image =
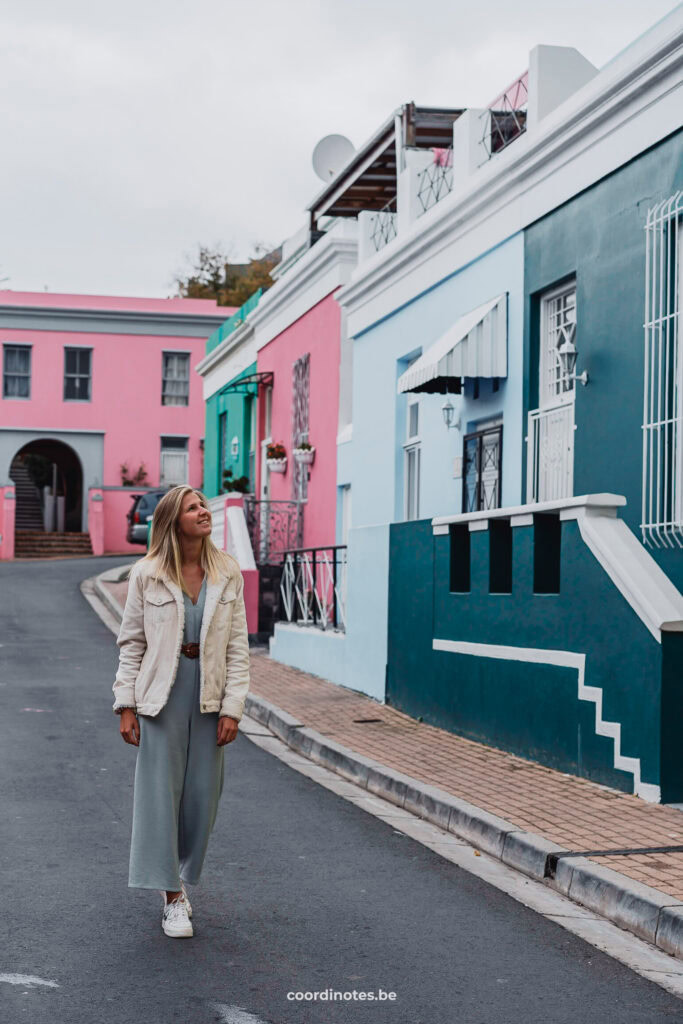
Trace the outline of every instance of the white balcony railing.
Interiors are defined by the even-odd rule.
[[[574,436],[574,402],[570,401],[550,407],[530,411],[528,415],[527,458],[527,501],[531,503],[557,500],[570,497],[573,492]]]
[[[302,549],[286,552],[281,581],[281,604],[285,620],[303,626],[316,626],[323,629],[345,630],[346,579],[347,557],[347,546],[335,546],[327,548]]]

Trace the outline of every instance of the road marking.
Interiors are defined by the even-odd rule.
[[[56,981],[42,979],[36,976],[30,975],[11,973],[6,974],[0,974],[0,984],[2,982],[14,985],[34,987],[41,986],[51,988],[56,988],[60,987]]]
[[[530,909],[580,938],[674,995],[683,998],[683,962],[672,957],[643,940],[591,912],[540,882],[529,877],[471,846],[462,839],[373,794],[371,800],[367,791],[297,753],[272,734],[269,738],[244,731],[248,740],[283,761],[296,771],[382,821],[394,831],[409,838],[510,896]],[[248,1018],[227,1019],[225,1024],[263,1024]]]
[[[237,1006],[229,1006],[225,1004],[214,1003],[213,1007],[221,1016],[220,1018],[223,1024],[267,1024],[269,1023]]]

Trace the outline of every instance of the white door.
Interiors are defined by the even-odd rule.
[[[566,340],[575,345],[577,319],[576,314],[576,286],[573,284],[556,289],[542,297],[541,308],[539,370],[539,408],[529,413],[528,450],[528,478],[527,501],[546,501],[573,496],[575,381],[563,372],[559,349]]]

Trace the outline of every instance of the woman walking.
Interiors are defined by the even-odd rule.
[[[170,937],[192,937],[192,908],[184,885],[198,882],[223,787],[223,747],[235,739],[249,685],[249,652],[242,577],[237,561],[218,549],[211,539],[211,515],[204,496],[188,486],[178,486],[166,493],[155,509],[149,553],[133,566],[118,641],[120,652],[113,709],[120,717],[120,732],[125,742],[138,746],[128,886],[159,889],[163,897],[162,929]]]

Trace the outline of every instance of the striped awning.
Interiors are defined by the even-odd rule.
[[[398,380],[398,392],[460,393],[462,379],[466,377],[503,378],[507,376],[507,293],[503,293],[464,315],[436,342],[405,371]]]

